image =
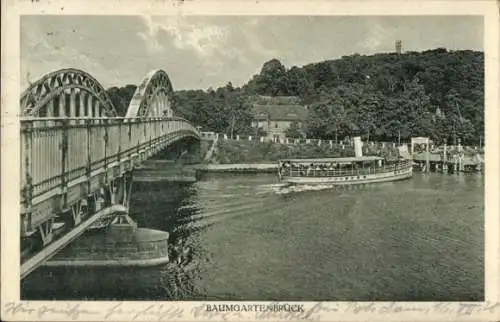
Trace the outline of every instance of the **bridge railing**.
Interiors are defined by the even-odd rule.
[[[175,118],[51,118],[35,119],[25,118],[21,120],[21,196],[22,206],[26,207],[49,198],[54,194],[60,194],[75,180],[91,177],[93,172],[103,171],[110,165],[115,164],[148,147],[163,140],[173,140],[183,132],[199,135],[198,131],[186,119]]]

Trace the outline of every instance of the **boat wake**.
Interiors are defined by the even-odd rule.
[[[337,188],[339,187],[333,184],[320,184],[310,185],[306,184],[300,185],[290,185],[286,184],[282,186],[273,187],[273,191],[275,194],[284,195],[292,193],[302,192],[309,191],[316,191],[327,190]]]
[[[230,201],[226,199],[214,200],[210,202],[201,203],[197,203],[191,207],[186,205],[178,212],[179,217],[178,224],[174,231],[181,231],[203,229],[214,224],[219,223],[234,218],[245,216],[250,216],[257,213],[261,213],[261,211],[272,211],[273,209],[282,207],[282,201],[278,198],[272,198],[271,194],[267,192],[267,196],[258,197],[254,194],[251,198],[247,197],[239,200]]]
[[[259,189],[273,188],[278,187],[282,187],[290,185],[287,183],[272,183],[270,184],[262,184],[257,187]]]
[[[264,184],[257,186],[256,192],[255,193],[256,195],[265,194],[271,194],[278,190],[282,189],[290,185],[287,183],[273,183],[271,184]]]
[[[363,189],[368,189],[375,188],[375,185],[369,183],[363,184],[341,185],[332,183],[330,184],[293,184],[281,186],[277,186],[272,189],[275,194],[281,195],[285,195],[295,193],[305,192],[312,191],[316,191],[333,190],[342,192],[343,191],[349,191]],[[377,186],[387,184],[388,185],[393,183],[382,183]]]

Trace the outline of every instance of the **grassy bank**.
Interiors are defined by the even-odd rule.
[[[211,147],[213,140],[201,140],[200,143],[200,157],[202,161],[203,159]]]
[[[295,158],[322,158],[345,157],[354,156],[354,151],[353,147],[336,145],[323,144],[320,146],[312,144],[304,144],[290,145],[272,142],[243,141],[229,140],[220,140],[210,162],[220,164],[253,163],[273,163],[280,159]],[[398,154],[397,150],[390,147],[374,146],[376,147],[365,147],[363,150],[364,155],[375,155],[387,158],[397,158]]]

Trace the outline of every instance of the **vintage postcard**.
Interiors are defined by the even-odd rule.
[[[2,209],[2,320],[79,321],[307,320],[324,321],[500,321],[499,264],[499,108],[499,13],[496,1],[344,1],[336,2],[264,1],[206,2],[110,1],[4,2],[2,21],[1,205]]]

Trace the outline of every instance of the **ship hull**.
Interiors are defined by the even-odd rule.
[[[292,177],[284,176],[281,181],[286,183],[295,184],[317,184],[340,185],[338,186],[347,185],[377,183],[395,181],[412,178],[413,172],[411,166],[410,168],[394,171],[380,173],[370,174],[351,175],[331,177],[314,177],[304,176]]]

